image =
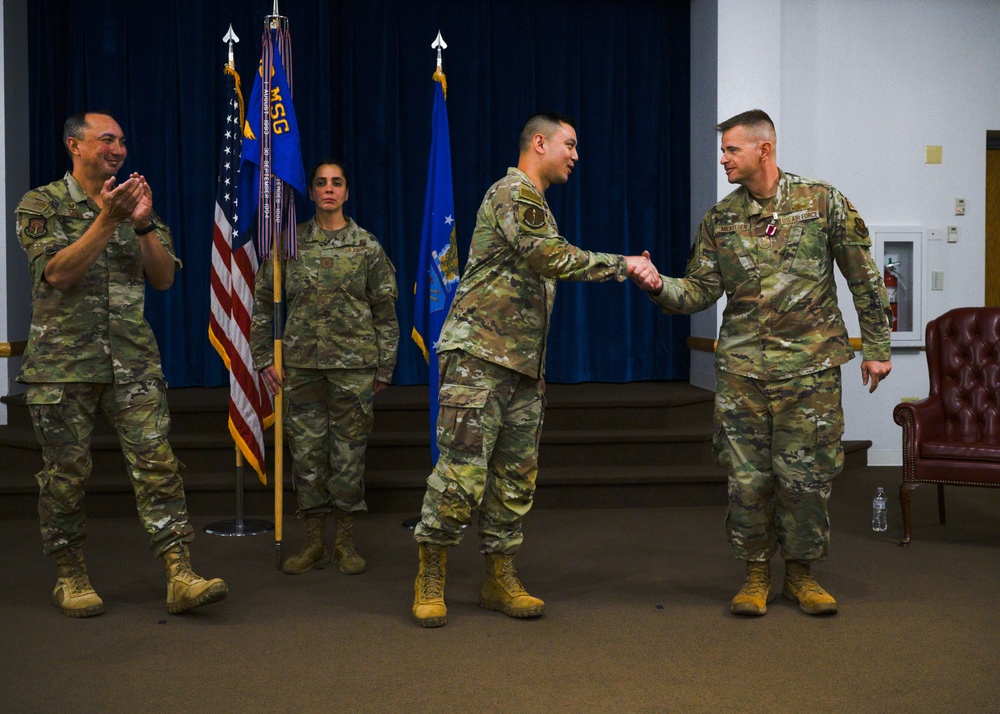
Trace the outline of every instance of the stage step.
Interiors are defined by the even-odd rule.
[[[541,507],[622,507],[647,505],[711,505],[725,502],[725,475],[715,462],[712,450],[712,393],[681,382],[643,382],[622,384],[548,385],[536,506]],[[367,452],[366,491],[371,511],[418,511],[430,468],[428,394],[426,386],[392,387],[376,397],[375,425]],[[228,389],[169,389],[172,424],[170,440],[179,459],[186,465],[183,474],[191,513],[227,515],[235,512],[235,453],[227,428]],[[0,427],[0,518],[35,518],[37,489],[33,475],[41,466],[40,452],[22,395],[2,398],[8,406],[8,424]],[[111,427],[101,418],[92,441],[94,468],[88,486],[87,513],[99,517],[134,515],[134,496],[126,476],[118,442]],[[261,485],[252,469],[244,469],[244,512],[249,518],[272,512],[273,486]],[[869,442],[845,442],[848,465],[866,465]],[[289,469],[292,457],[285,451],[284,512],[294,513],[295,505]],[[268,432],[268,445],[273,447],[273,434]]]

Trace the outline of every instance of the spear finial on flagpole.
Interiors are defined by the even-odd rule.
[[[227,32],[223,39],[224,42],[228,43],[228,67],[235,70],[233,46],[240,41],[234,32],[231,23]]]
[[[440,29],[436,38],[431,47],[437,50],[437,69],[442,70],[442,50],[447,48],[447,45],[443,39]]]
[[[443,39],[440,29],[436,38],[430,47],[437,50],[437,62],[436,69],[433,76],[433,80],[441,82],[442,88],[445,98],[447,95],[447,82],[442,67],[442,50],[447,48],[447,44]]]

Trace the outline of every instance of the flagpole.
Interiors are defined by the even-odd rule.
[[[283,265],[297,256],[294,190],[304,195],[307,191],[296,117],[292,100],[292,55],[288,19],[278,14],[278,3],[274,1],[274,14],[264,17],[261,60],[251,96],[253,111],[249,112],[244,131],[242,166],[248,166],[256,181],[241,183],[243,210],[256,217],[258,254],[262,261],[272,261],[272,283],[271,318],[273,358],[271,366],[280,376],[284,374],[282,336],[284,326]],[[275,465],[274,472],[275,543],[277,563],[280,569],[283,533],[284,443],[283,391],[280,387],[274,396],[273,411]],[[256,183],[256,193],[248,189]]]
[[[238,537],[263,534],[271,530],[273,524],[263,519],[244,519],[244,460],[240,446],[234,436],[236,484],[236,518],[210,523],[204,527],[205,532],[212,535]],[[222,41],[228,45],[228,57],[225,73],[235,75],[237,91],[239,86],[238,75],[235,68],[233,45],[240,41],[230,24],[227,32]],[[239,114],[238,131],[241,130],[243,120],[242,105]],[[227,366],[231,372],[236,366],[227,360]],[[229,264],[232,269],[232,258],[230,253]]]
[[[274,434],[274,495],[276,564],[280,571],[282,560],[283,492],[283,386],[274,396],[275,429]],[[279,377],[283,375],[283,349],[281,332],[284,322],[282,292],[283,287],[282,274],[282,240],[276,240],[272,255],[273,263],[273,274],[274,304],[273,313],[274,347],[274,366]]]
[[[270,211],[270,219],[277,230],[273,231],[274,240],[272,244],[273,276],[273,299],[274,367],[279,377],[283,379],[283,355],[282,332],[284,324],[283,285],[284,241],[280,233],[282,212],[281,181],[275,179]],[[283,517],[283,458],[284,454],[283,407],[283,387],[274,396],[275,429],[274,434],[274,495],[276,566],[280,571],[282,562]],[[287,18],[279,15],[278,0],[273,0],[273,14],[265,18],[265,32],[287,29]],[[265,71],[262,101],[263,116],[268,117],[270,110],[270,78]],[[265,180],[272,181],[269,175]]]
[[[439,130],[438,104],[435,92],[434,107],[432,114],[432,136],[428,175],[417,282],[413,288],[417,301],[412,336],[428,362],[430,415],[430,455],[435,466],[439,455],[436,443],[436,420],[438,400],[437,356],[435,347],[440,331],[440,324],[436,325],[431,313],[444,311],[445,315],[451,303],[449,297],[454,295],[454,287],[448,287],[443,264],[439,266],[441,270],[437,299],[443,301],[436,309],[431,307],[433,290],[430,283],[431,273],[439,270],[430,263],[444,259],[448,249],[433,251],[435,210],[439,177],[439,166],[436,160],[436,148]],[[443,50],[448,47],[439,30],[431,46],[436,52],[436,67],[431,79],[441,85],[442,100],[446,100],[447,82],[443,69]],[[449,198],[451,217],[455,214],[451,192],[450,148],[449,150],[447,190]],[[453,229],[450,241],[450,255],[445,262],[455,261],[455,275],[458,269]],[[402,527],[413,530],[421,519],[420,515],[403,519]],[[444,144],[448,144],[446,111],[444,117]]]

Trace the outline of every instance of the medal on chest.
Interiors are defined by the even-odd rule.
[[[774,211],[771,221],[765,228],[765,235],[759,239],[758,243],[761,248],[770,248],[772,237],[776,234],[777,230],[778,214]]]

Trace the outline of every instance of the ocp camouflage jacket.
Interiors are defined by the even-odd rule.
[[[376,368],[376,379],[390,383],[396,360],[399,332],[395,309],[397,290],[394,268],[378,241],[348,217],[348,226],[332,240],[311,220],[298,226],[298,258],[285,261],[284,289],[287,306],[287,318],[283,333],[283,365],[301,368],[328,369],[353,369]],[[259,371],[273,363],[273,262],[267,262],[259,271],[256,281],[254,314],[252,318],[251,341],[255,369]]]
[[[557,280],[587,281],[626,280],[627,274],[624,256],[581,250],[559,235],[557,225],[548,204],[525,173],[514,167],[488,190],[478,211],[467,264],[436,348],[439,353],[451,349],[460,349],[482,359],[535,378],[540,378],[544,375],[545,345],[554,303]]]
[[[833,186],[779,171],[778,191],[768,214],[743,186],[737,189],[708,211],[699,226],[684,278],[665,278],[661,294],[653,298],[666,313],[692,314],[713,305],[723,294],[727,296],[716,354],[716,369],[762,380],[778,380],[814,372],[845,363],[854,356],[838,303],[833,267],[835,262],[847,281],[859,319],[864,359],[889,360],[891,313],[881,274],[871,255],[869,231],[851,203]],[[775,235],[767,236],[767,225],[775,224]]]

